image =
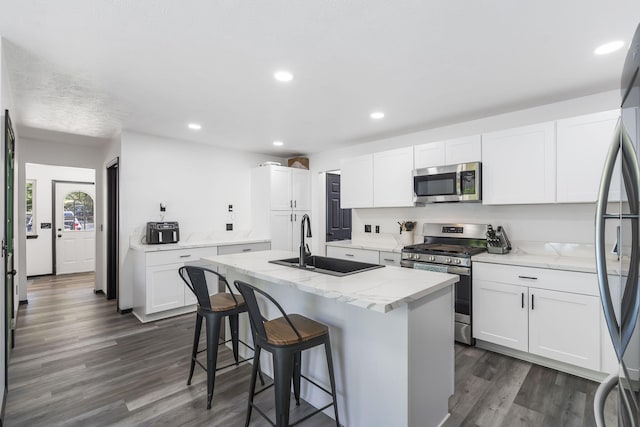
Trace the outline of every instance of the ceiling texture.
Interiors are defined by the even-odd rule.
[[[617,88],[625,53],[640,17],[639,0],[604,2],[600,0],[477,1],[355,0],[224,0],[60,0],[0,0],[0,30],[14,104],[12,114],[20,133],[65,133],[90,136],[94,140],[116,137],[124,130],[277,155],[308,154],[341,146],[477,118]],[[592,53],[599,44],[622,39],[628,44],[620,51],[600,58]],[[283,68],[294,74],[290,83],[277,82],[272,75]],[[380,110],[387,114],[383,120],[372,120],[369,113]],[[191,121],[203,125],[198,132],[186,128]],[[273,140],[284,140],[283,147],[273,147]]]

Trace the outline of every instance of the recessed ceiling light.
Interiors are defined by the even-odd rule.
[[[373,119],[381,119],[385,117],[385,114],[382,112],[374,112],[369,116]]]
[[[189,123],[191,124],[188,124],[188,128],[192,130],[199,130],[203,127],[199,124],[193,123]]]
[[[282,71],[278,71],[274,74],[274,78],[279,81],[284,82],[288,82],[292,80],[293,78],[293,74],[288,71],[284,70],[280,70]]]
[[[620,49],[624,46],[624,41],[622,41],[618,40],[603,44],[594,50],[594,54],[599,55],[603,55],[611,53],[616,51]]]
[[[275,146],[281,146],[283,145],[283,141],[274,141],[273,144]]]

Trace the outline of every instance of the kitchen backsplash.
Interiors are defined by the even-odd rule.
[[[414,220],[418,222],[414,235],[417,242],[421,239],[422,225],[427,222],[442,223],[478,223],[504,226],[512,240],[548,242],[594,243],[594,234],[595,204],[514,205],[504,206],[488,206],[472,203],[430,204],[424,207],[394,208],[352,209],[353,232],[358,234],[364,231],[364,225],[370,224],[375,232],[375,226],[379,224],[381,233],[399,234],[398,221]],[[606,239],[607,244],[612,244],[615,240],[615,230],[608,229]],[[371,236],[375,240],[375,233],[371,232]],[[611,212],[617,211],[612,207]]]

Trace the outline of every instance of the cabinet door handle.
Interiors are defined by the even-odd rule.
[[[294,214],[294,222],[297,222],[297,214]]]
[[[178,257],[183,258],[187,258],[192,256],[189,254],[185,255],[181,255]]]
[[[524,308],[524,302],[525,298],[524,293],[525,292],[521,293],[521,308]]]
[[[535,306],[534,301],[534,294],[532,294],[531,297],[531,310],[534,310]]]
[[[539,278],[531,276],[527,276],[519,275],[518,278],[523,279],[536,280]]]
[[[394,262],[394,260],[392,259],[388,259],[386,258],[382,260],[389,262]]]
[[[354,257],[354,254],[352,254],[346,253],[345,256],[350,257]]]
[[[296,208],[297,206],[297,200],[294,200],[294,206],[292,207]]]
[[[241,250],[243,251],[241,252],[247,252],[251,251],[251,248],[246,248]]]
[[[294,207],[293,206],[293,202],[294,201],[290,200],[290,208]]]
[[[290,214],[290,222],[293,222],[293,214]]]

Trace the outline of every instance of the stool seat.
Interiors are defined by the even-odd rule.
[[[233,296],[229,293],[217,293],[219,294],[214,294],[209,297],[210,305],[210,310],[214,312],[219,312],[226,311],[238,308],[245,305],[244,299],[239,295],[235,295]]]
[[[300,339],[296,334],[284,317],[277,318],[264,323],[268,343],[275,345],[286,345],[295,344],[313,339],[329,333],[328,326],[298,314],[289,314],[288,318],[300,334]]]

